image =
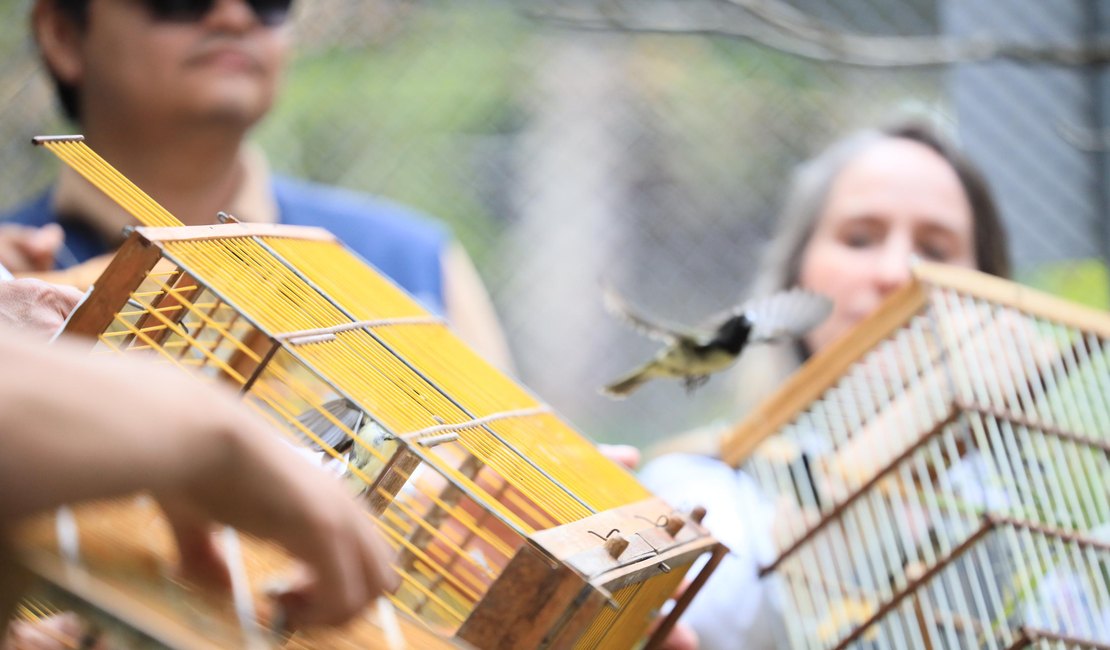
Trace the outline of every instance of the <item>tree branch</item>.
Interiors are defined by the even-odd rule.
[[[576,30],[719,36],[746,39],[776,50],[811,60],[863,67],[897,68],[938,66],[1003,59],[1030,64],[1077,66],[1110,63],[1110,38],[1102,37],[1083,44],[1065,43],[1026,44],[986,38],[953,38],[937,36],[904,36],[894,37],[863,35],[837,29],[778,0],[711,0],[706,4],[684,3],[680,13],[675,2],[661,2],[645,12],[646,3],[639,3],[635,12],[620,0],[599,0],[585,4],[594,11],[579,13],[531,11],[533,16],[550,24]]]
[[[1081,151],[1092,153],[1099,153],[1110,151],[1110,129],[1087,129],[1059,122],[1056,126],[1056,131],[1064,141]]]

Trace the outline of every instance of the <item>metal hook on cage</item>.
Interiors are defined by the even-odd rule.
[[[656,547],[646,538],[639,532],[636,533],[641,539],[652,551],[656,555],[660,555],[660,550]],[[673,569],[665,562],[660,562],[659,567],[662,573],[668,573]]]
[[[660,528],[665,527],[670,519],[668,515],[665,514],[657,516],[654,520],[642,515],[636,514],[638,515],[633,515],[637,518],[647,521],[656,527]]]
[[[686,521],[681,516],[677,516],[673,511],[670,515],[661,515],[654,520],[641,515],[635,515],[636,517],[652,523],[655,527],[664,529],[672,538],[677,536],[678,532],[686,525]]]
[[[604,547],[613,559],[618,559],[629,545],[629,540],[620,534],[620,530],[616,528],[610,530],[607,534],[603,536],[592,530],[586,531],[605,541]]]
[[[660,555],[660,550],[655,546],[641,533],[639,532],[635,533],[651,550],[654,555]],[[659,567],[662,573],[668,573],[673,569],[665,562],[660,562]],[[668,518],[670,521],[678,518]]]
[[[639,532],[635,535],[640,537],[649,548],[657,555],[660,553],[659,549],[656,547],[646,538]]]

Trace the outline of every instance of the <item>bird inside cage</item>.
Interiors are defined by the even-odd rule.
[[[355,495],[364,495],[370,487],[358,476],[376,476],[384,466],[383,458],[390,458],[397,449],[397,440],[375,420],[346,398],[334,397],[324,402],[319,408],[309,408],[295,418],[305,428],[298,431],[305,445],[318,454],[322,462],[344,477]],[[356,433],[353,438],[347,435],[347,430]],[[328,447],[335,455],[324,452]]]

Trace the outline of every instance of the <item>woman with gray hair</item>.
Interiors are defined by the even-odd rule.
[[[921,122],[902,122],[883,128],[860,130],[839,140],[797,168],[778,219],[777,233],[768,244],[760,273],[752,284],[751,296],[765,296],[797,285],[826,295],[834,301],[833,314],[808,337],[790,343],[746,349],[731,377],[737,388],[737,417],[743,417],[772,393],[816,351],[848,331],[874,309],[887,294],[909,281],[910,260],[915,257],[971,267],[1004,278],[1011,274],[1006,235],[988,184],[975,165],[935,129]],[[681,434],[654,447],[647,454],[649,459],[671,453],[694,453],[715,456],[723,427],[713,426]]]
[[[834,299],[834,313],[813,335],[793,346],[773,349],[762,360],[754,356],[738,370],[742,413],[747,413],[817,350],[842,335],[871,312],[887,294],[909,281],[909,263],[912,256],[972,267],[995,276],[1009,277],[1010,265],[1005,234],[994,199],[982,174],[969,160],[934,129],[917,122],[858,132],[841,140],[799,168],[780,218],[780,230],[768,249],[764,267],[752,288],[757,296],[800,284]],[[849,251],[846,255],[831,250],[836,247]]]
[[[739,415],[747,412],[770,394],[812,354],[834,342],[877,308],[888,294],[910,281],[910,262],[915,257],[972,268],[1004,277],[1010,272],[1005,237],[997,211],[983,177],[968,160],[931,128],[916,122],[862,131],[844,138],[798,168],[780,219],[779,232],[768,248],[763,269],[752,290],[757,296],[796,286],[827,296],[835,304],[828,319],[795,344],[746,351],[734,376],[739,380]],[[639,476],[646,486],[678,508],[704,505],[708,512],[704,522],[731,550],[688,609],[683,620],[697,632],[703,649],[784,647],[782,616],[773,589],[758,579],[757,569],[773,560],[771,529],[776,515],[749,477],[717,459],[721,428],[679,436],[663,454],[645,465]]]

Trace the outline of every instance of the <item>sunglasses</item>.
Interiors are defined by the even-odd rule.
[[[200,21],[212,10],[218,0],[143,0],[144,5],[152,18],[159,21],[187,23]],[[262,24],[271,27],[280,25],[287,19],[293,0],[245,0]]]

